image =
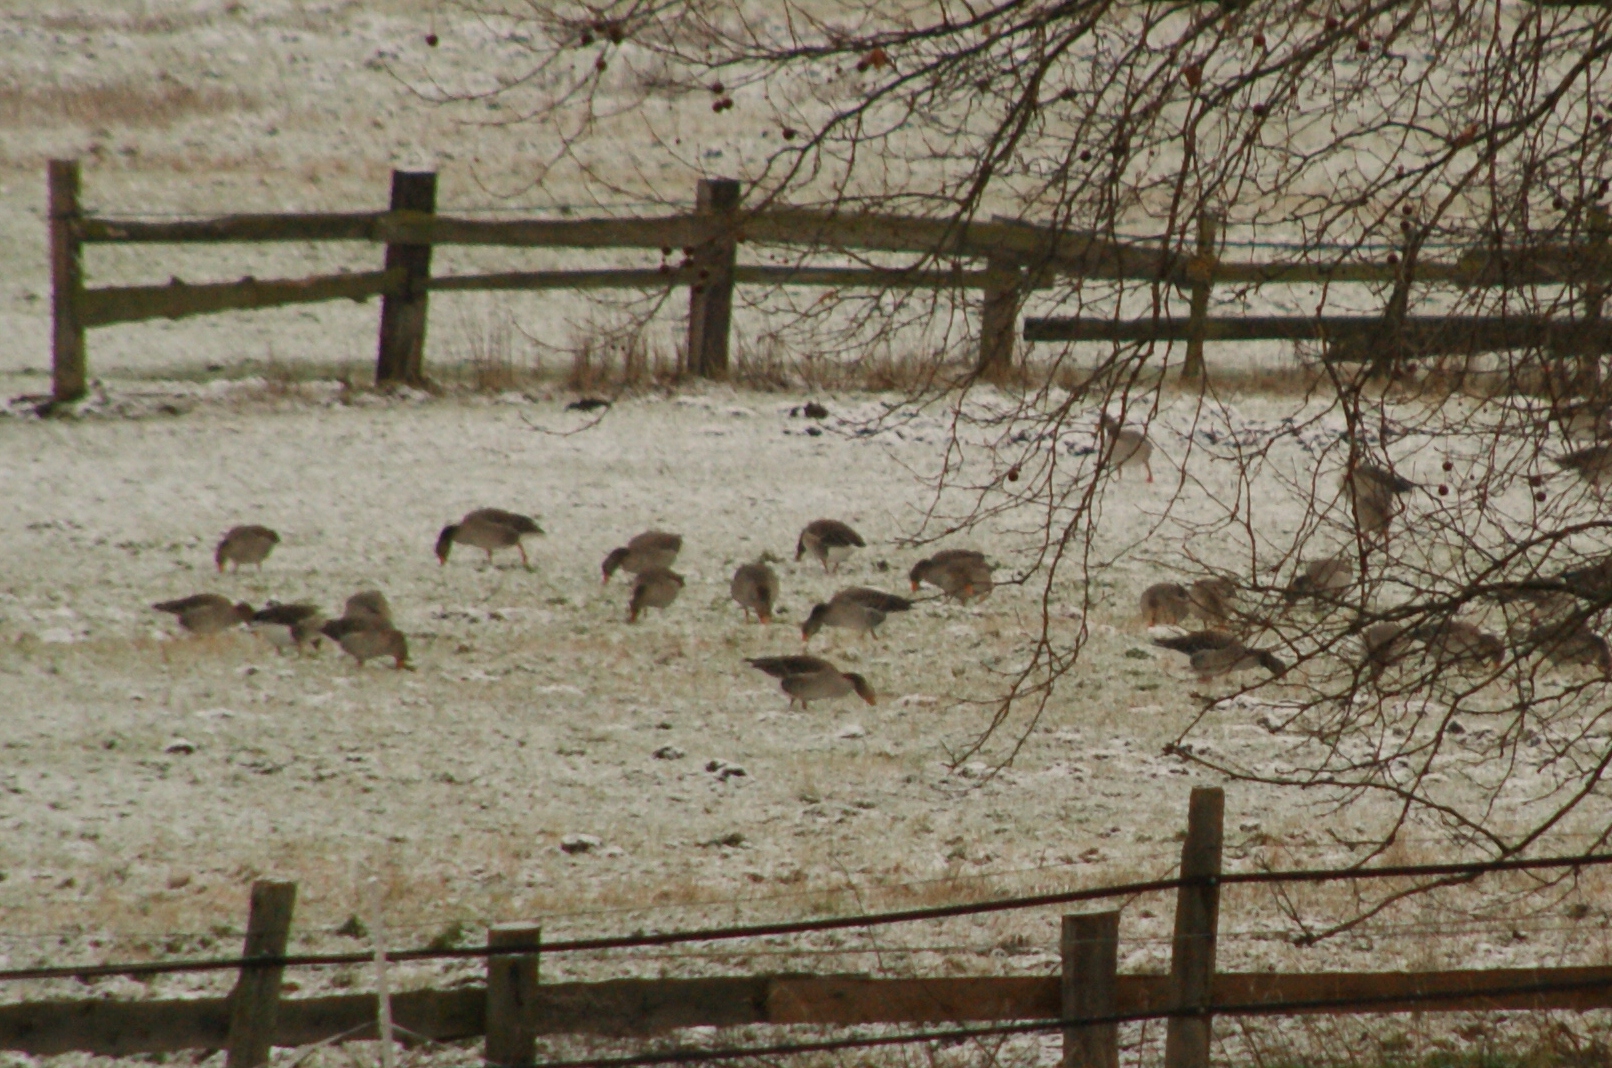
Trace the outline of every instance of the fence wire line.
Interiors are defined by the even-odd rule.
[[[1490,873],[1604,866],[1612,863],[1612,852],[1565,857],[1355,869],[1320,869],[1231,873],[1154,880],[1046,894],[994,899],[980,902],[810,920],[558,941],[538,945],[404,950],[385,954],[388,961],[401,963],[424,960],[485,958],[541,952],[545,954],[761,937],[910,922],[1016,910],[1192,888],[1271,883],[1320,883],[1369,879],[1426,877],[1471,878]],[[375,953],[307,954],[0,970],[0,982],[70,978],[84,979],[117,975],[146,975],[275,967],[302,967],[368,964],[375,960]]]
[[[914,1032],[905,1034],[713,1049],[676,1049],[630,1056],[538,1062],[540,1068],[631,1068],[642,1065],[707,1062],[755,1057],[768,1057],[935,1042],[960,1042],[976,1038],[1020,1035],[1166,1019],[1190,1019],[1217,1016],[1274,1016],[1340,1010],[1382,1008],[1522,994],[1542,994],[1612,989],[1612,979],[1603,978],[1558,982],[1539,982],[1491,987],[1479,990],[1437,991],[1315,999],[1277,1003],[1235,1003],[1161,1009],[979,1027]]]

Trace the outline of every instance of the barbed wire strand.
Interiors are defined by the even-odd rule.
[[[1408,865],[1366,869],[1326,869],[1228,873],[1217,875],[1153,880],[1054,893],[823,919],[557,941],[535,948],[545,954],[761,937],[942,919],[1192,888],[1265,883],[1320,883],[1369,879],[1436,877],[1474,878],[1486,874],[1612,865],[1612,852],[1577,856],[1455,864]],[[367,953],[311,954],[14,969],[0,971],[0,982],[121,975],[145,975],[271,967],[310,967],[372,963],[375,955]],[[532,953],[534,947],[479,947],[406,950],[387,954],[387,960],[398,963],[436,959],[469,959]]]

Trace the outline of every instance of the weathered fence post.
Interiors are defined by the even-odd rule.
[[[728,366],[734,268],[736,263],[736,238],[733,222],[740,200],[740,182],[730,179],[700,179],[697,186],[696,213],[720,217],[723,221],[710,239],[696,246],[691,257],[697,280],[691,287],[687,348],[687,371],[694,376],[717,379],[727,376]]]
[[[1407,219],[1406,239],[1395,268],[1395,281],[1385,308],[1378,335],[1372,342],[1374,349],[1369,365],[1369,375],[1375,378],[1390,379],[1395,369],[1404,359],[1408,350],[1405,327],[1408,314],[1410,296],[1422,239]]]
[[[1062,960],[1061,1014],[1064,1020],[1111,1016],[1117,1011],[1116,979],[1119,911],[1064,916],[1062,922],[1061,954]],[[1063,1034],[1063,1068],[1118,1068],[1117,1023],[1106,1023],[1079,1027],[1066,1027]]]
[[[430,244],[388,243],[384,263],[386,270],[401,268],[406,276],[401,292],[383,297],[375,379],[377,385],[393,384],[424,385],[423,354],[427,322],[428,290],[432,249]],[[436,198],[436,173],[393,171],[389,210],[434,214]]]
[[[1605,207],[1591,205],[1587,211],[1588,245],[1584,259],[1588,280],[1583,288],[1584,305],[1581,342],[1578,347],[1578,386],[1587,396],[1599,397],[1603,380],[1601,361],[1604,355],[1599,338],[1600,329],[1608,287],[1603,275],[1612,265],[1612,222]]]
[[[1012,374],[1017,317],[1023,296],[1025,273],[1021,265],[1010,259],[992,256],[987,259],[988,284],[984,292],[977,373],[984,380],[999,383],[1007,381]]]
[[[1187,836],[1183,845],[1180,878],[1206,878],[1206,884],[1179,888],[1175,916],[1170,977],[1170,1008],[1191,1013],[1171,1017],[1167,1026],[1165,1068],[1209,1068],[1212,1021],[1207,1009],[1211,1003],[1217,934],[1224,798],[1223,789],[1210,787],[1193,789],[1190,794]]]
[[[277,1020],[283,967],[278,965],[258,966],[243,966],[230,1000],[230,1019],[226,1068],[254,1068],[268,1063]],[[281,957],[285,955],[296,895],[296,883],[259,880],[253,884],[243,958]]]
[[[1203,351],[1216,255],[1216,248],[1223,219],[1220,214],[1204,211],[1197,219],[1196,255],[1188,266],[1188,276],[1191,281],[1189,331],[1185,357],[1180,377],[1187,380],[1201,378],[1205,372]]]
[[[531,1012],[537,996],[541,927],[512,923],[489,928],[488,949],[530,949],[530,953],[503,953],[487,957],[487,973],[485,1063],[506,1068],[521,1068],[535,1064],[536,1046]]]
[[[85,394],[87,382],[85,336],[81,313],[83,285],[82,259],[78,228],[80,212],[80,170],[77,160],[51,160],[48,166],[50,259],[52,282],[52,397],[54,402],[65,403],[77,400]]]

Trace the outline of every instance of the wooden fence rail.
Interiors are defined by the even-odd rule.
[[[85,330],[114,324],[341,299],[384,298],[376,367],[377,384],[422,382],[428,293],[455,291],[689,287],[688,370],[714,378],[726,374],[732,285],[809,286],[864,289],[925,288],[983,291],[977,372],[996,381],[1011,372],[1017,314],[1028,292],[1070,277],[1162,283],[1190,290],[1192,316],[1188,320],[1123,324],[1078,320],[1028,320],[1025,340],[1188,340],[1188,374],[1201,373],[1204,340],[1314,338],[1319,330],[1309,319],[1207,319],[1211,286],[1350,282],[1407,286],[1407,263],[1228,262],[1214,255],[1219,218],[1205,214],[1191,256],[1087,233],[1057,231],[1015,221],[959,221],[793,209],[742,210],[740,188],[730,180],[701,180],[693,213],[634,219],[488,220],[437,215],[434,174],[394,172],[390,209],[384,212],[244,214],[189,220],[143,221],[100,217],[81,211],[77,161],[60,159],[49,164],[54,402],[70,402],[85,394]],[[93,244],[265,243],[286,241],[385,244],[384,270],[287,279],[89,288],[83,286],[82,249]],[[1578,285],[1586,288],[1585,338],[1569,341],[1580,354],[1605,351],[1599,312],[1612,272],[1601,215],[1587,244],[1472,251],[1450,262],[1416,261],[1415,282],[1490,287]],[[660,268],[513,272],[432,277],[431,250],[438,245],[584,249],[659,249],[665,257],[680,252],[685,262]],[[796,247],[809,253],[905,253],[933,262],[978,260],[984,269],[775,266],[738,264],[737,250],[747,244]],[[1513,347],[1581,328],[1571,324],[1474,321],[1456,331],[1467,345]]]
[[[883,979],[857,975],[787,975],[540,983],[541,934],[534,924],[489,929],[485,985],[391,994],[390,1019],[405,1042],[486,1039],[486,1059],[493,1064],[532,1064],[540,1035],[650,1036],[692,1027],[1000,1024],[1015,1021],[1045,1022],[1065,1035],[1065,1068],[1112,1068],[1117,1062],[1117,1028],[1111,1023],[1064,1025],[1067,1021],[1149,1013],[1169,1015],[1166,1068],[1206,1068],[1215,1015],[1321,1015],[1612,1009],[1612,967],[1543,968],[1372,973],[1216,973],[1214,948],[1219,916],[1218,888],[1213,884],[1183,886],[1178,892],[1174,949],[1169,975],[1117,974],[1119,913],[1109,912],[1063,918],[1061,975]],[[174,1000],[56,1000],[0,1005],[0,1048],[44,1056],[75,1051],[117,1056],[228,1048],[230,1068],[259,1068],[271,1048],[376,1038],[380,1004],[375,993],[281,999],[280,967],[247,966],[231,996]],[[1193,790],[1182,857],[1182,875],[1218,876],[1224,800],[1219,788]],[[243,959],[284,954],[295,891],[290,883],[256,883]]]

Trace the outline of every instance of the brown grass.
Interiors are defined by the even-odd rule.
[[[88,126],[121,127],[164,127],[191,116],[214,116],[227,112],[256,109],[258,101],[238,89],[206,87],[197,88],[169,80],[70,86],[36,86],[0,83],[0,127],[21,127],[49,123],[71,123]]]

